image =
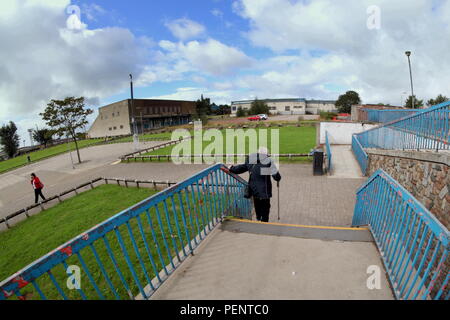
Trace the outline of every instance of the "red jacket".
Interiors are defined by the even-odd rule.
[[[41,182],[39,178],[38,177],[34,177],[31,181],[32,186],[33,184],[34,189],[42,189],[44,186]]]

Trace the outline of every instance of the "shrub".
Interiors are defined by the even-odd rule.
[[[238,107],[236,114],[236,117],[242,117],[246,116],[246,112],[242,107]]]
[[[333,119],[333,117],[337,116],[337,113],[332,112],[328,112],[322,111],[320,113],[320,118],[324,120],[329,120]]]

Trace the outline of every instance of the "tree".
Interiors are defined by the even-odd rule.
[[[52,100],[47,106],[44,112],[40,114],[48,126],[55,130],[53,131],[60,136],[64,135],[70,136],[74,140],[75,146],[77,152],[78,162],[81,163],[80,155],[77,140],[77,129],[82,128],[88,123],[87,116],[93,113],[93,110],[89,109],[85,109],[85,98],[81,97],[77,98],[73,97],[68,97],[63,100]]]
[[[217,116],[218,115],[222,115],[229,114],[231,113],[231,107],[228,105],[219,105],[216,111]]]
[[[335,105],[340,113],[351,113],[351,109],[352,105],[356,105],[361,103],[361,100],[358,93],[354,91],[348,91],[344,94],[339,96],[338,100],[337,100]]]
[[[196,103],[196,112],[199,117],[200,117],[203,115],[207,115],[211,114],[211,106],[210,99],[208,98],[204,98],[202,94],[201,97],[201,99],[197,100]]]
[[[4,152],[8,155],[9,159],[15,156],[19,147],[20,143],[20,139],[18,134],[17,133],[17,128],[14,122],[10,121],[8,125],[3,125],[0,129],[0,143],[3,147]]]
[[[237,108],[236,117],[244,117],[246,114],[245,110],[240,106]]]
[[[445,96],[444,96],[441,94],[440,94],[434,99],[429,99],[426,105],[430,107],[444,102],[450,101],[450,99]]]
[[[43,145],[46,147],[48,143],[52,141],[53,139],[54,131],[46,128],[42,129],[38,129],[33,131],[33,139],[38,142],[38,143]]]
[[[423,106],[423,100],[417,99],[415,95],[413,96],[410,95],[405,102],[405,103],[404,107],[407,108],[414,109],[419,108]],[[412,100],[414,96],[414,107],[413,105]]]
[[[269,108],[266,102],[262,100],[258,100],[257,97],[251,104],[249,111],[249,114],[268,114],[269,112]]]

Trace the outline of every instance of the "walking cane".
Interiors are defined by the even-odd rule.
[[[277,185],[278,201],[278,220],[280,220],[280,200],[279,185],[279,181],[277,181]]]

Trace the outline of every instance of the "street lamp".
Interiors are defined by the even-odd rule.
[[[135,120],[134,111],[134,100],[133,83],[133,79],[132,74],[129,74],[130,80],[131,101],[132,123],[133,141],[133,142],[135,150],[137,150],[139,147],[139,139],[137,131],[137,125]]]
[[[407,56],[408,60],[410,76],[411,88],[412,106],[413,110],[415,107],[415,101],[413,87],[412,73],[410,59],[411,51],[406,51],[405,54]]]
[[[33,129],[29,129],[26,131],[28,131],[30,138],[30,146],[34,146],[33,141]]]

